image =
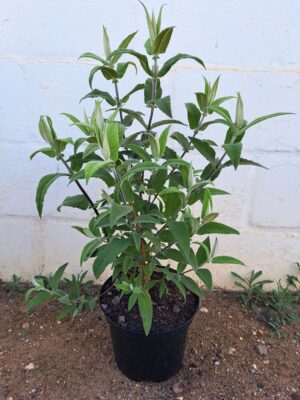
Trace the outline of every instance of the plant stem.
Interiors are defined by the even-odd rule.
[[[120,97],[118,87],[118,81],[114,81],[115,90],[117,102],[118,108],[120,105]],[[120,121],[122,125],[124,124],[122,111],[123,110],[119,109]]]
[[[197,127],[195,130],[193,136],[193,138],[197,135],[200,129],[204,119],[206,115],[207,114],[203,114],[199,123],[198,129]],[[167,175],[167,179],[169,179],[175,171],[176,167],[172,167],[172,168],[168,176]],[[151,204],[155,204],[154,203],[158,196],[158,193],[156,193],[151,203]],[[189,150],[184,150],[180,157],[182,159],[188,151]],[[191,144],[191,140],[189,138],[189,144]],[[150,207],[150,204],[149,205]]]
[[[149,114],[149,119],[147,127],[147,132],[150,132],[153,118],[154,114],[155,107],[154,102],[156,95],[157,88],[158,70],[158,64],[157,62],[158,56],[154,56],[153,59],[154,60],[153,69],[152,88],[151,103],[152,101],[150,115]]]
[[[86,198],[91,207],[94,211],[97,216],[99,216],[99,213],[94,203],[90,197],[82,186],[77,179],[76,181],[75,179],[75,183],[82,193]],[[65,166],[69,173],[72,175],[74,174],[74,171],[72,170],[64,159],[63,156],[59,156],[61,157],[59,158]]]

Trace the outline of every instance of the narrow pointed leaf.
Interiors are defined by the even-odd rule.
[[[159,138],[160,154],[159,152],[160,157],[162,157],[165,151],[166,146],[170,130],[171,126],[167,126],[169,127],[165,128],[159,137]]]
[[[190,237],[189,232],[187,226],[184,222],[180,221],[168,221],[168,226],[172,235],[174,239],[185,256],[187,258],[189,257],[190,249]]]
[[[144,329],[146,336],[149,334],[151,328],[153,315],[153,310],[152,301],[149,293],[145,289],[142,294],[139,294],[138,299],[138,303],[139,309],[143,324]]]
[[[114,163],[113,162],[112,160],[106,160],[104,161],[91,161],[86,164],[84,168],[85,176],[87,184],[89,180],[97,171]]]
[[[214,222],[210,222],[205,224],[199,228],[198,233],[199,235],[210,234],[238,234],[239,236],[239,232],[235,229],[231,227],[221,223]]]
[[[131,42],[132,40],[135,36],[137,32],[138,31],[135,31],[127,36],[120,44],[118,48],[119,49],[126,49]],[[114,64],[120,59],[121,55],[117,55],[112,58],[112,61]]]
[[[82,210],[86,210],[88,208],[89,204],[89,203],[85,196],[81,194],[78,195],[66,197],[62,204],[56,209],[60,212],[61,208],[64,207],[70,207],[77,208]]]
[[[42,215],[44,199],[48,189],[57,178],[64,176],[69,176],[66,174],[60,173],[56,173],[54,174],[50,174],[43,177],[41,179],[39,182],[36,193],[36,204],[39,216],[41,217]]]
[[[238,167],[242,150],[242,143],[240,142],[238,143],[228,144],[224,144],[223,147],[226,153],[229,157],[235,169]]]
[[[173,31],[174,27],[168,27],[161,31],[156,37],[154,41],[153,48],[153,53],[156,54],[161,54],[165,53],[169,44]]]
[[[214,161],[216,157],[216,153],[212,146],[211,146],[206,142],[197,138],[191,137],[190,138],[190,139],[192,143],[195,147],[209,162],[213,162]]]
[[[130,244],[130,240],[123,238],[115,238],[110,242],[101,246],[97,251],[95,260],[93,266],[93,271],[96,278],[98,279],[108,265],[112,263]]]
[[[109,219],[110,227],[112,227],[117,224],[118,221],[123,217],[127,215],[134,210],[133,209],[131,206],[123,205],[117,203],[113,203],[113,205],[110,211],[110,215]]]
[[[185,105],[187,110],[188,116],[189,125],[191,129],[193,129],[197,128],[199,123],[201,114],[200,111],[196,105],[192,103],[186,103]]]
[[[110,57],[115,57],[113,56],[118,55],[127,54],[132,55],[138,59],[141,65],[144,70],[148,75],[153,76],[153,73],[149,66],[148,60],[146,56],[133,50],[129,49],[119,49],[112,52]]]
[[[107,103],[111,105],[111,106],[115,106],[116,104],[116,102],[112,96],[107,92],[96,89],[95,89],[83,97],[80,101],[80,102],[85,99],[90,98],[98,98],[98,97],[102,98],[107,101]]]
[[[195,272],[198,277],[205,285],[208,289],[208,290],[212,290],[213,283],[212,279],[212,275],[211,273],[208,269],[200,268],[195,271]]]
[[[161,77],[167,74],[174,64],[176,64],[179,60],[186,59],[192,59],[196,61],[196,62],[200,64],[205,68],[205,66],[202,60],[197,57],[186,54],[182,54],[180,53],[166,61],[163,65],[159,72],[158,76]]]
[[[212,259],[212,263],[217,264],[235,264],[245,266],[245,264],[241,261],[233,257],[229,256],[217,256]]]
[[[172,118],[171,104],[171,100],[170,96],[168,96],[155,100],[155,103],[158,108],[169,117]]]

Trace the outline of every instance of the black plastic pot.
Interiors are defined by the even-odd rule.
[[[113,321],[104,313],[110,327],[115,359],[119,368],[127,377],[136,381],[149,381],[158,382],[166,380],[175,374],[181,369],[182,365],[188,328],[199,306],[199,299],[195,296],[196,300],[195,305],[195,310],[193,316],[183,324],[173,329],[164,332],[150,333],[147,337],[144,332],[131,330],[123,328]],[[107,286],[106,283],[102,287],[101,291]]]

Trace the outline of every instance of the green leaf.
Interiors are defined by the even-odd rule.
[[[135,119],[146,129],[147,129],[147,125],[142,117],[142,113],[127,109],[123,108],[121,110],[125,113],[129,115]]]
[[[171,100],[170,96],[168,96],[155,100],[155,102],[156,106],[164,113],[171,118],[172,118],[171,104]]]
[[[96,152],[95,151],[99,149],[99,147],[98,143],[89,143],[85,149],[82,155],[82,156],[83,161],[85,159],[92,154]]]
[[[235,169],[237,169],[237,168],[239,164],[242,148],[242,143],[240,142],[238,143],[228,144],[224,144],[223,147],[226,153],[229,157]]]
[[[151,42],[153,42],[155,37],[155,32],[153,28],[152,22],[148,11],[146,7],[143,2],[139,0],[140,4],[143,6],[145,12],[148,28],[150,38]]]
[[[142,162],[137,164],[131,168],[131,169],[122,176],[122,180],[123,180],[129,177],[134,174],[146,171],[147,170],[155,170],[163,168],[163,167],[158,164],[148,161],[144,162]]]
[[[206,141],[198,139],[199,138],[190,137],[190,139],[192,143],[195,147],[209,162],[213,162],[215,160],[216,156],[215,150],[209,145]]]
[[[93,59],[97,61],[99,61],[105,65],[106,64],[108,63],[102,58],[95,54],[90,52],[87,52],[83,54],[79,57],[79,59],[84,58],[89,58]]]
[[[153,53],[156,54],[161,54],[165,53],[170,41],[173,31],[174,27],[168,27],[161,31],[155,38],[153,46]]]
[[[259,163],[255,162],[251,160],[243,159],[245,158],[240,158],[239,162],[239,166],[240,165],[254,166],[266,169],[269,169]],[[226,161],[222,166],[223,168],[226,167],[233,165],[232,161],[230,160],[231,161]]]
[[[53,298],[53,294],[47,291],[39,291],[26,305],[26,309],[28,312],[32,310],[35,307]]]
[[[61,211],[61,207],[65,206],[68,207],[78,208],[82,210],[86,210],[88,208],[89,204],[89,203],[85,196],[81,194],[77,195],[71,196],[66,197],[62,204],[56,209],[60,212]]]
[[[137,69],[136,65],[132,62],[128,61],[130,62],[120,63],[118,63],[117,66],[117,70],[118,78],[121,79],[125,74],[130,64],[131,65],[135,68],[135,70],[137,74]]]
[[[128,311],[132,311],[131,310],[134,306],[135,305],[138,298],[138,294],[136,293],[132,293],[129,298],[128,301]]]
[[[200,288],[198,284],[191,278],[187,276],[183,275],[180,278],[181,281],[185,287],[193,293],[197,295],[198,297],[202,297],[202,293]]]
[[[33,152],[30,156],[30,160],[32,160],[34,158],[36,154],[41,153],[48,156],[48,157],[53,158],[56,156],[55,151],[50,147],[48,148],[42,148]]]
[[[200,268],[195,271],[196,274],[199,278],[205,285],[208,288],[211,292],[213,284],[212,280],[212,276],[211,272],[207,269]]]
[[[180,193],[180,194],[184,195],[178,187],[169,187],[164,189],[157,194],[160,196],[164,196],[166,194]]]
[[[167,224],[173,237],[177,244],[179,248],[183,253],[187,259],[189,258],[190,250],[190,235],[187,226],[184,222],[180,221],[169,221]]]
[[[150,215],[140,215],[136,217],[133,222],[135,224],[148,223],[153,224],[157,224],[161,221],[156,218]]]
[[[108,265],[112,263],[120,253],[122,253],[130,244],[130,240],[125,238],[113,238],[112,241],[102,246],[97,250],[96,259],[93,265],[93,271],[96,278],[98,279]]]
[[[151,161],[151,157],[147,152],[145,149],[138,145],[134,144],[130,144],[126,146],[126,147],[134,153],[144,161]]]
[[[84,171],[87,184],[88,183],[89,179],[96,174],[99,170],[112,164],[113,164],[113,161],[111,160],[107,160],[103,161],[91,161],[86,164],[85,163]]]
[[[208,236],[200,245],[196,254],[196,258],[197,260],[198,266],[202,266],[204,264],[209,261],[211,248],[210,245],[210,239]]]
[[[105,139],[107,142],[109,151],[108,158],[109,158],[114,161],[117,161],[119,157],[119,143],[118,124],[116,123],[109,123],[106,128],[105,133]]]
[[[203,225],[199,228],[198,233],[199,235],[210,234],[239,234],[239,232],[233,228],[224,224],[215,222],[210,222]]]
[[[176,249],[172,248],[170,248],[163,251],[162,252],[164,256],[168,259],[174,260],[175,261],[179,263],[185,264],[186,262],[186,260],[181,252]]]
[[[200,111],[196,105],[192,103],[186,103],[185,105],[187,110],[188,116],[189,126],[191,129],[195,129],[198,127],[201,115]]]
[[[218,106],[212,106],[211,104],[210,109],[211,110],[222,116],[229,125],[233,125],[231,124],[233,123],[231,117],[229,113],[225,108]]]
[[[207,96],[206,94],[201,92],[196,92],[198,93],[194,93],[196,94],[196,98],[201,111],[204,111],[206,109],[207,105]]]
[[[220,76],[219,76],[214,83],[210,91],[209,92],[207,100],[208,100],[208,104],[211,104],[212,102],[215,98],[217,92]]]
[[[229,256],[217,256],[212,259],[212,263],[217,264],[236,264],[244,266],[246,265],[241,261],[233,257]]]
[[[185,125],[185,124],[178,120],[172,119],[167,119],[169,120],[164,120],[158,121],[154,123],[151,125],[151,129],[157,128],[158,127],[162,125],[176,124]]]
[[[182,207],[183,203],[183,197],[182,193],[169,193],[171,194],[167,194],[163,195],[163,200],[165,205],[164,214],[166,218],[170,218],[174,216],[179,210]]]
[[[107,101],[107,103],[111,105],[111,106],[115,106],[116,104],[116,102],[112,96],[107,92],[96,89],[95,89],[83,97],[80,101],[80,102],[85,99],[90,98],[96,98],[100,97]],[[79,119],[78,122],[80,122]]]
[[[100,66],[99,68],[101,71],[103,75],[106,80],[113,80],[118,79],[118,75],[116,71],[112,68],[107,66]]]
[[[91,256],[99,246],[101,242],[100,242],[98,238],[97,238],[85,244],[81,253],[80,261],[80,265],[81,265],[91,257]]]
[[[238,129],[239,129],[242,127],[244,120],[243,102],[241,97],[239,92],[237,96],[236,113],[235,124]]]
[[[127,49],[118,49],[111,53],[110,58],[111,58],[117,55],[127,54],[132,55],[138,59],[141,65],[144,70],[148,75],[153,76],[153,73],[149,66],[148,60],[146,56],[133,50]]]
[[[112,227],[117,224],[118,221],[123,217],[127,215],[134,210],[133,209],[131,206],[123,205],[119,204],[114,202],[111,208],[109,222],[110,223],[110,227]]]
[[[159,99],[162,95],[162,91],[160,83],[160,79],[157,79],[156,83],[156,87],[155,96],[153,96],[153,79],[149,78],[148,78],[145,83],[144,88],[144,100],[145,104],[148,104],[148,102]]]
[[[151,297],[149,293],[145,290],[144,289],[143,293],[138,295],[138,303],[139,309],[143,324],[144,329],[146,336],[149,334],[151,328],[153,315],[153,310]]]
[[[150,144],[152,156],[157,159],[159,158],[160,152],[160,145],[158,140],[150,133],[148,133],[148,140]]]
[[[188,151],[190,149],[190,145],[188,140],[182,133],[178,132],[174,132],[173,134],[172,132],[171,138],[175,140],[182,146],[183,150]]]
[[[103,25],[103,43],[104,53],[107,59],[108,59],[111,54],[110,43],[109,44],[109,39],[106,28]]]
[[[130,43],[135,36],[137,32],[138,31],[135,31],[127,36],[120,44],[118,48],[119,49],[123,49],[127,48]],[[120,59],[121,55],[116,55],[118,56],[114,56],[112,59],[113,64],[114,64]]]
[[[56,290],[57,290],[59,283],[65,270],[68,265],[68,263],[65,263],[65,264],[59,267],[53,276],[53,278],[51,280],[51,289],[55,291]]]
[[[192,59],[196,61],[196,62],[200,64],[205,68],[205,66],[202,60],[197,57],[192,56],[187,54],[182,54],[180,53],[166,61],[163,65],[159,72],[158,76],[161,77],[167,74],[174,64],[176,64],[179,60],[186,59]]]
[[[295,113],[283,112],[277,112],[279,113],[275,113],[263,116],[256,119],[252,121],[248,124],[246,126],[244,129],[242,129],[240,133],[242,133],[247,130],[251,127],[255,125],[268,119],[280,116],[287,115],[291,115]]]
[[[39,182],[36,193],[36,204],[39,216],[41,218],[42,214],[44,199],[48,189],[56,179],[62,176],[69,176],[66,174],[60,173],[56,173],[54,174],[50,174],[43,177],[41,179]]]

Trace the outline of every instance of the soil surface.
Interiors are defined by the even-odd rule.
[[[74,320],[70,320],[57,324],[56,317],[58,309],[57,304],[46,304],[29,314],[25,312],[22,293],[10,297],[0,284],[0,399],[19,400],[37,399],[51,400],[228,400],[276,399],[293,400],[300,399],[300,325],[291,325],[284,328],[285,338],[276,337],[264,323],[245,313],[242,307],[232,294],[216,291],[204,300],[190,328],[183,369],[175,376],[163,383],[137,383],[126,378],[117,368],[114,360],[108,327],[99,307],[92,313],[86,313]]]
[[[183,324],[192,318],[198,303],[198,297],[189,291],[186,292],[186,301],[172,282],[168,282],[168,295],[160,298],[159,293],[159,285],[154,286],[150,291],[153,304],[153,316],[151,332],[156,332],[167,331]],[[120,296],[120,292],[114,287],[112,287],[112,280],[107,280],[103,287],[101,298],[101,306],[104,312],[110,319],[121,327],[137,331],[143,331],[143,327],[137,302],[129,313],[128,308],[128,303],[129,295]]]

